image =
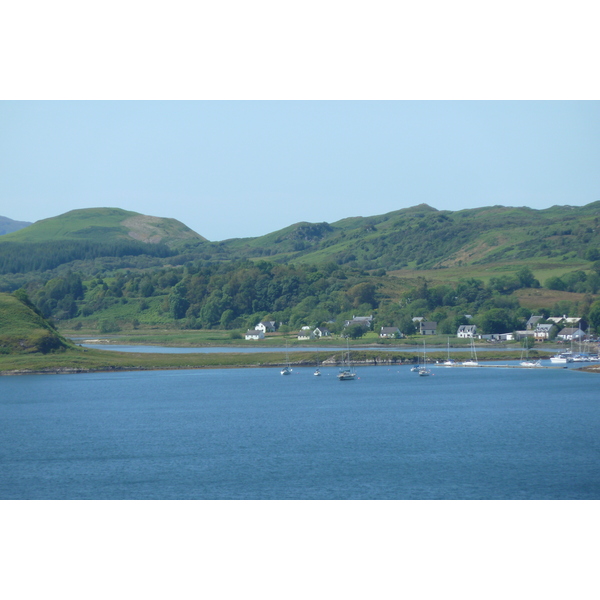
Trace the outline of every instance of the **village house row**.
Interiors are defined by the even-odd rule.
[[[460,325],[455,336],[459,338],[479,339],[493,341],[504,341],[521,340],[525,338],[532,338],[536,341],[542,342],[551,339],[566,341],[580,341],[586,337],[587,324],[580,318],[558,317],[550,317],[546,320],[541,316],[532,315],[526,323],[526,329],[513,332],[498,334],[478,334],[476,325]],[[265,339],[265,334],[277,331],[277,325],[275,321],[262,321],[252,330],[248,330],[245,335],[245,340],[256,340]],[[298,340],[309,340],[332,336],[331,332],[323,327],[312,328],[305,326],[296,334]],[[413,321],[417,327],[419,335],[437,335],[437,322],[427,321],[422,317],[414,317]],[[369,331],[372,327],[373,315],[368,316],[355,316],[351,319],[344,322],[344,330],[353,325],[358,325]],[[405,336],[398,327],[380,327],[379,338],[399,339]],[[472,315],[464,315],[470,319]],[[551,322],[540,323],[543,320]]]

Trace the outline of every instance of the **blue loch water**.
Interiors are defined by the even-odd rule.
[[[194,370],[34,376],[0,377],[0,499],[600,499],[600,377],[567,369],[432,368],[433,376],[422,378],[405,367],[362,367],[356,381],[339,382],[336,378],[337,369],[322,368],[322,377],[314,377],[312,369],[294,369],[292,376],[282,377],[277,369]]]

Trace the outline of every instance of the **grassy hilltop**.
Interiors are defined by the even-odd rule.
[[[136,240],[148,244],[164,243],[168,246],[173,246],[184,240],[205,241],[203,237],[175,219],[155,217],[115,208],[94,208],[74,210],[58,216],[38,221],[30,226],[0,238],[0,243],[12,242],[23,243],[59,242],[61,241],[76,240],[100,242]]]
[[[39,221],[27,227],[0,237],[0,274],[37,272],[50,270],[77,261],[91,261],[104,257],[146,256],[162,258],[176,255],[189,245],[195,247],[205,242],[204,238],[177,220],[150,216],[115,208],[95,208],[70,211],[62,215]]]

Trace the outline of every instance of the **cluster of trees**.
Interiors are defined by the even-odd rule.
[[[355,314],[375,314],[374,327],[395,326],[407,335],[417,332],[413,317],[420,316],[438,323],[438,333],[454,336],[460,325],[475,323],[483,333],[501,333],[521,328],[533,311],[521,307],[513,292],[521,288],[540,287],[529,268],[523,267],[515,275],[492,278],[487,284],[476,278],[464,279],[455,284],[433,286],[423,278],[418,278],[418,284],[401,296],[394,296],[384,284],[383,271],[371,275],[359,269],[330,263],[318,267],[310,265],[284,265],[263,261],[255,263],[248,261],[207,264],[201,260],[181,266],[140,272],[121,271],[109,279],[98,275],[84,282],[80,274],[70,272],[38,284],[29,283],[26,290],[44,317],[62,320],[94,316],[106,331],[119,327],[114,316],[107,318],[103,311],[117,304],[130,304],[136,307],[135,327],[151,305],[163,319],[189,329],[240,329],[253,327],[259,320],[266,319],[282,322],[291,330],[305,326],[324,326],[336,333],[342,332],[343,320]],[[558,303],[553,314],[584,316],[591,306],[591,297],[580,304]],[[551,313],[540,309],[538,314]]]
[[[176,254],[164,244],[146,244],[133,240],[113,241],[106,243],[94,241],[68,240],[70,241],[54,241],[35,243],[28,243],[6,242],[0,243],[0,274],[13,273],[25,273],[33,271],[45,271],[54,269],[60,265],[71,262],[91,260],[101,257],[120,257],[145,255],[159,257],[167,257]]]
[[[263,262],[248,262],[207,264],[199,261],[182,267],[166,268],[144,273],[120,272],[114,277],[104,279],[99,275],[84,282],[79,274],[70,273],[51,279],[42,285],[31,283],[26,286],[29,295],[44,315],[58,319],[71,319],[77,316],[88,317],[101,312],[117,303],[136,302],[141,312],[147,309],[151,301],[160,298],[160,311],[181,326],[189,328],[241,328],[254,325],[257,319],[269,314],[273,320],[284,322],[291,327],[300,327],[308,322],[323,323],[346,311],[374,311],[382,298],[378,284],[369,281],[369,276],[362,271],[345,267],[341,268],[333,263],[318,267],[285,265]]]
[[[588,274],[581,270],[574,271],[561,276],[551,277],[545,281],[545,287],[554,290],[582,293],[596,294],[600,288],[600,261],[596,261],[593,265],[593,272]]]

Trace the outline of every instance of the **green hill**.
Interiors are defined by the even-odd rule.
[[[53,351],[64,350],[72,346],[40,315],[23,294],[10,294],[0,293],[0,353],[4,354],[23,353],[47,353]]]
[[[77,261],[94,260],[101,257],[149,256],[161,259],[164,264],[182,264],[190,260],[222,261],[264,258],[274,262],[349,265],[368,270],[396,271],[401,269],[426,270],[497,264],[512,264],[535,260],[543,262],[599,260],[592,256],[600,251],[600,201],[582,207],[558,206],[543,210],[520,207],[493,206],[459,211],[440,211],[425,204],[369,217],[349,217],[333,223],[298,223],[260,237],[210,242],[176,220],[148,216],[115,208],[81,209],[37,222],[21,230],[0,236],[0,273],[23,273],[48,270]]]
[[[115,208],[96,208],[71,211],[62,215],[39,221],[26,228],[0,237],[0,273],[22,273],[51,270],[74,261],[92,261],[101,257],[149,256],[163,258],[176,255],[190,247],[194,248],[205,243],[205,239],[177,220],[150,216]]]
[[[439,211],[425,204],[377,216],[347,218],[334,223],[300,223],[258,238],[229,240],[223,243],[230,252],[248,257],[268,257],[272,260],[291,262],[352,264],[365,269],[432,269],[538,259],[588,259],[589,249],[600,249],[600,201],[582,207],[558,206],[543,210],[497,206],[457,211]]]
[[[76,240],[106,243],[110,241],[138,241],[148,244],[164,244],[172,248],[185,241],[206,241],[206,239],[175,219],[155,217],[115,208],[90,208],[71,211],[58,216],[38,221],[26,228],[7,235],[0,240],[0,242],[38,243],[43,242]]]

